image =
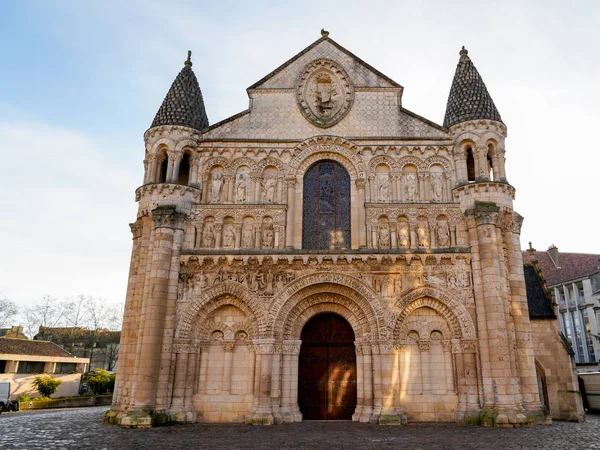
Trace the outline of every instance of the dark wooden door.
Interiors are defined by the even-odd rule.
[[[315,316],[305,326],[301,334],[302,344],[299,359],[299,377],[298,396],[299,406],[305,420],[350,420],[355,409],[357,401],[356,380],[356,361],[353,330],[346,320],[337,315],[328,313]]]

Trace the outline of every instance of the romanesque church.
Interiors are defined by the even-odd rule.
[[[530,317],[519,236],[523,218],[513,210],[514,189],[505,170],[506,126],[466,49],[461,50],[442,126],[403,107],[403,87],[331,39],[324,30],[322,37],[247,89],[250,108],[211,126],[189,55],[146,133],[143,181],[135,193],[139,208],[132,230],[133,246],[114,400],[104,421],[136,428],[174,422],[245,422],[268,425],[283,422],[341,419],[398,426],[409,421],[443,421],[508,426],[581,418],[581,410],[567,348],[562,345],[551,317]],[[535,320],[551,320],[536,327]]]

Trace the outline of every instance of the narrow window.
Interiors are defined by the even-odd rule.
[[[471,147],[467,148],[467,159],[466,157],[467,173],[468,181],[471,182],[475,181],[475,163]]]
[[[168,163],[168,158],[165,156],[164,160],[162,162],[160,167],[159,178],[158,182],[160,183],[164,183],[166,182]]]
[[[189,183],[190,167],[190,163],[189,154],[185,153],[180,163],[179,170],[178,180],[178,184],[186,185]]]

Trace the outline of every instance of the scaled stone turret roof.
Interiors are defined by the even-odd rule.
[[[450,91],[443,126],[448,128],[459,123],[471,120],[484,119],[488,119],[502,122],[501,117],[480,75],[468,56],[468,52],[464,47],[460,52],[460,57]]]
[[[201,131],[207,128],[209,124],[200,87],[196,77],[192,69],[191,56],[191,52],[188,52],[188,58],[183,68],[180,72],[171,86],[165,98],[152,123],[151,127],[166,125],[179,125],[189,127]]]

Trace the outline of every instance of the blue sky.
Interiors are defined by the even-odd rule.
[[[25,1],[0,1],[0,126],[3,175],[0,185],[0,292],[23,305],[49,294],[61,298],[82,293],[121,302],[125,294],[131,239],[127,224],[135,219],[134,191],[142,181],[143,136],[190,48],[193,52],[194,70],[200,82],[211,124],[247,108],[246,88],[320,37],[323,26],[342,45],[405,87],[403,106],[441,124],[460,46],[466,45],[509,129],[506,147],[508,180],[517,188],[516,210],[525,216],[522,245],[531,240],[540,251],[555,243],[563,251],[600,253],[597,206],[599,153],[594,137],[600,121],[600,43],[596,36],[600,25],[600,7],[597,2],[515,1],[496,2],[448,1],[305,1],[296,3],[276,1]]]

